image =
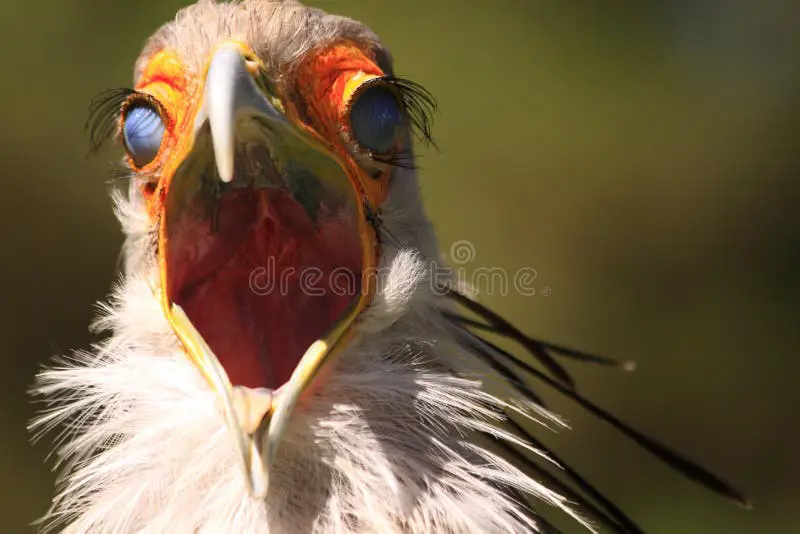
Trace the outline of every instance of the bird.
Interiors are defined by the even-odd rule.
[[[693,481],[746,507],[750,501],[728,482],[624,422],[579,392],[565,361],[631,370],[633,364],[533,338],[479,300],[448,266],[423,203],[413,146],[434,143],[431,131],[437,100],[420,83],[395,75],[391,53],[375,32],[358,22],[289,0],[201,0],[182,9],[148,39],[134,65],[133,86],[103,91],[91,102],[87,126],[93,151],[111,141],[125,150],[120,169],[126,184],[113,192],[114,210],[124,232],[120,277],[92,329],[104,336],[90,348],[57,358],[40,371],[31,392],[44,406],[29,426],[36,439],[52,434],[58,477],[51,507],[37,523],[41,530],[74,533],[397,533],[558,532],[551,517],[562,513],[578,532],[644,533],[644,528],[543,442],[540,435],[568,426],[540,397],[544,387],[578,404]]]

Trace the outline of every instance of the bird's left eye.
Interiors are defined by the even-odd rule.
[[[372,152],[383,154],[389,153],[393,149],[405,123],[405,117],[398,97],[391,88],[381,85],[372,85],[356,93],[350,108],[349,120],[352,134],[355,140],[363,147]]]
[[[160,113],[151,104],[138,104],[129,108],[125,113],[122,131],[125,146],[134,164],[138,167],[146,165],[154,160],[160,149],[165,129],[165,125]]]

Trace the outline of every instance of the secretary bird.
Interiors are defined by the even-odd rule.
[[[579,404],[694,481],[746,506],[746,499],[721,479],[629,426],[581,395],[562,364],[564,358],[622,368],[629,364],[533,339],[475,300],[441,265],[437,238],[422,206],[412,141],[430,142],[435,100],[421,85],[394,74],[392,56],[376,35],[361,23],[287,0],[198,1],[150,36],[135,64],[133,86],[103,92],[90,107],[90,138],[96,149],[110,138],[124,146],[129,188],[115,194],[116,212],[125,234],[123,276],[95,326],[109,336],[91,350],[64,357],[40,373],[33,391],[48,404],[31,425],[37,436],[61,428],[56,448],[61,474],[53,504],[39,526],[71,533],[405,533],[556,532],[548,507],[572,517],[576,528],[623,533],[644,532],[637,524],[536,436],[565,424],[544,406],[533,386],[550,388]],[[486,334],[503,335],[521,348],[512,353],[488,340]]]

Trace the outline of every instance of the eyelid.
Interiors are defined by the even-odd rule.
[[[151,106],[161,117],[165,125],[165,129],[171,130],[172,121],[170,116],[166,109],[157,98],[147,93],[140,91],[133,91],[128,97],[122,105],[120,110],[118,136],[122,135],[122,130],[124,126],[126,115],[131,108],[142,104]]]
[[[154,163],[158,162],[166,141],[166,135],[170,128],[169,117],[164,107],[156,98],[149,94],[138,91],[131,94],[126,100],[121,107],[119,118],[118,137],[120,142],[125,149],[129,163],[132,167],[138,171],[151,167]],[[152,112],[156,113],[161,122],[161,135],[159,139],[159,144],[152,157],[142,163],[136,161],[137,157],[134,150],[126,140],[126,119],[130,112],[140,108],[149,108]]]

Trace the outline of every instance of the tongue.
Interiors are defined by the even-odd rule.
[[[361,289],[361,251],[354,222],[348,217],[337,216],[320,207],[313,216],[284,189],[233,189],[220,198],[215,216],[208,216],[206,207],[199,201],[184,212],[177,225],[173,222],[168,248],[169,289],[171,300],[182,307],[220,361],[234,385],[276,389],[287,381],[306,349],[342,315]]]

